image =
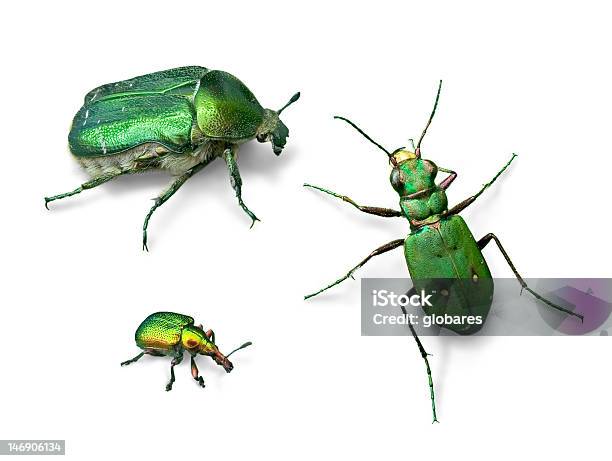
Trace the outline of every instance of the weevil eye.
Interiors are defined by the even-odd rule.
[[[267,135],[263,134],[258,134],[256,137],[257,141],[261,143],[266,142]]]

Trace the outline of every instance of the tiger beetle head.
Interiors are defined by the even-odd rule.
[[[256,139],[261,143],[270,141],[272,144],[273,150],[276,155],[280,155],[286,143],[286,140],[289,135],[289,131],[285,124],[280,119],[280,114],[290,105],[297,101],[301,94],[298,91],[282,108],[277,111],[265,108],[263,120],[256,133]]]

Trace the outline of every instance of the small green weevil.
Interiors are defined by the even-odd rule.
[[[198,354],[209,356],[228,373],[233,370],[233,365],[228,358],[235,352],[251,345],[248,341],[227,355],[223,355],[219,350],[215,342],[215,335],[212,330],[204,331],[202,325],[195,326],[193,317],[182,314],[170,312],[158,312],[148,316],[139,326],[135,334],[135,342],[143,351],[132,359],[122,362],[121,367],[137,361],[145,354],[153,356],[171,356],[171,377],[166,387],[166,391],[170,391],[175,380],[174,367],[182,361],[184,352],[187,351],[191,356],[191,372],[194,379],[199,383],[201,387],[205,387],[204,380],[199,374],[195,359]]]
[[[143,227],[143,249],[147,249],[147,227],[153,212],[170,198],[188,179],[218,157],[225,159],[230,176],[230,181],[241,207],[252,220],[251,228],[258,219],[243,202],[241,189],[242,183],[236,159],[239,145],[256,138],[260,143],[270,141],[276,155],[280,155],[290,131],[279,118],[284,109],[299,99],[299,91],[279,110],[264,109],[250,90],[238,79],[227,72],[196,66],[189,66],[162,71],[100,86],[86,94],[83,105],[74,117],[68,138],[70,151],[92,178],[73,191],[45,198],[45,207],[50,202],[77,194],[100,185],[122,175],[145,172],[154,169],[166,170],[177,176],[167,189],[155,199],[155,203],[146,216]]]

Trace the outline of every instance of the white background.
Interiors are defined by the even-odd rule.
[[[120,452],[122,459],[385,459],[469,457],[473,459],[514,459],[527,453],[557,460],[609,455],[610,379],[610,340],[601,338],[423,338],[432,362],[441,424],[432,425],[424,365],[411,338],[360,337],[359,281],[351,281],[308,303],[301,297],[338,277],[375,247],[408,233],[406,221],[363,215],[345,204],[300,187],[306,181],[332,188],[368,205],[395,207],[398,199],[388,183],[389,167],[384,155],[332,115],[339,113],[350,117],[391,150],[418,136],[431,109],[438,79],[444,79],[439,111],[424,142],[423,155],[460,174],[448,193],[453,204],[473,193],[516,152],[520,155],[500,180],[463,214],[477,237],[495,231],[525,277],[610,277],[609,208],[611,79],[609,10],[595,2],[428,2],[427,6],[379,1],[366,9],[355,2],[296,5],[286,2],[118,2],[108,0],[70,6],[54,2],[15,2],[3,7],[2,136],[3,173],[2,188],[0,439],[67,439],[68,458],[104,460]],[[298,89],[303,98],[282,115],[292,134],[284,153],[277,159],[269,145],[249,144],[239,158],[245,203],[263,220],[253,228],[237,204],[224,166],[220,160],[189,181],[150,221],[150,253],[141,252],[141,225],[151,201],[171,178],[162,173],[124,178],[43,209],[43,196],[71,190],[87,178],[68,153],[66,138],[72,118],[87,91],[101,84],[186,64],[228,70],[246,83],[266,107],[278,108]],[[229,375],[203,356],[198,363],[208,386],[202,390],[190,378],[188,360],[177,368],[174,391],[165,393],[170,360],[147,357],[125,369],[118,363],[137,354],[133,331],[150,312],[163,309],[187,313],[214,330],[224,352],[250,338],[255,346],[234,355],[235,370]],[[393,277],[408,275],[400,249],[371,261],[358,276]],[[512,274],[493,246],[484,252],[496,277]]]

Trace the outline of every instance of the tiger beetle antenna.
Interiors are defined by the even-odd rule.
[[[428,121],[420,137],[416,147],[415,152],[419,157],[420,155],[420,149],[421,143],[426,133],[428,128],[431,123],[436,111],[440,95],[442,80],[440,80],[438,89],[433,109]]]
[[[279,116],[282,112],[284,110],[289,106],[295,102],[300,98],[301,93],[300,92],[296,92],[291,98],[282,108],[277,111],[277,113]]]
[[[247,347],[253,344],[250,341],[245,343],[239,347],[235,349],[227,355],[225,357],[227,358],[237,351]]]
[[[334,119],[339,119],[344,121],[351,125],[354,128],[362,135],[372,143],[378,147],[380,149],[386,153],[390,160],[392,157],[392,153],[391,153],[385,148],[380,144],[375,141],[362,130],[355,124],[351,121],[346,118],[339,116],[334,116]]]

